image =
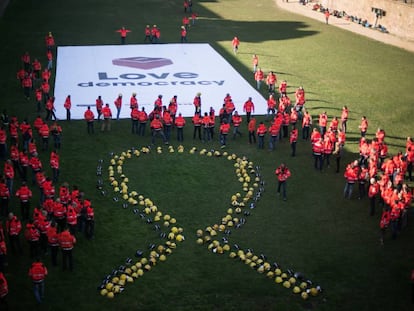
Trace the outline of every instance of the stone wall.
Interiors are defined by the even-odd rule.
[[[378,18],[378,23],[386,27],[388,31],[392,34],[410,41],[414,41],[414,6],[405,4],[403,1],[399,0],[322,0],[318,1],[325,7],[334,10],[345,11],[347,14],[357,16],[363,19],[367,19],[370,24],[375,24],[376,14],[371,11],[372,7],[379,8],[385,11],[386,15],[382,18]]]

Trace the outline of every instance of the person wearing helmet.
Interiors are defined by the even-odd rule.
[[[148,42],[152,42],[151,29],[149,25],[146,25],[145,29],[144,30],[145,37],[144,38],[144,42],[147,42],[148,39]]]

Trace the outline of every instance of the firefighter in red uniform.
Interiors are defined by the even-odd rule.
[[[177,129],[177,141],[182,142],[183,142],[184,138],[183,134],[183,130],[186,123],[186,121],[180,112],[178,116],[175,120],[175,126]]]
[[[196,113],[201,114],[201,93],[198,92],[194,98],[193,100],[193,104],[195,109],[195,115]]]
[[[6,300],[8,293],[8,283],[6,278],[2,271],[1,273],[0,271],[0,307],[4,308],[4,310],[8,310],[8,306],[7,299]]]
[[[147,41],[151,43],[152,39],[151,33],[151,29],[149,25],[146,25],[146,26],[144,30],[145,37],[144,38],[144,42],[148,42]]]
[[[277,192],[279,196],[280,195],[280,191],[282,191],[283,199],[285,202],[287,199],[286,190],[286,186],[287,180],[291,175],[291,173],[287,166],[283,163],[275,170],[275,175],[277,176],[278,180],[278,188]]]
[[[6,218],[9,212],[9,208],[10,194],[9,190],[6,185],[5,180],[3,177],[0,177],[0,215],[5,218]]]
[[[100,122],[100,118],[102,114],[103,105],[103,101],[101,97],[102,96],[98,96],[98,97],[95,101],[95,105],[97,112],[97,116],[98,122]]]
[[[256,119],[253,117],[251,117],[250,121],[248,123],[249,142],[251,145],[252,143],[256,144]]]
[[[131,123],[132,127],[131,128],[131,133],[134,134],[138,134],[139,120],[139,110],[137,108],[133,108],[131,111],[130,115],[131,119]]]
[[[29,219],[30,201],[30,200],[32,196],[32,192],[25,182],[22,182],[22,184],[20,188],[16,191],[16,197],[19,198],[20,202],[21,214],[22,220],[27,220]]]
[[[24,90],[24,94],[27,100],[29,100],[30,99],[31,91],[33,87],[33,83],[32,79],[28,73],[26,73],[23,79],[22,83]]]
[[[292,129],[290,133],[290,142],[292,152],[291,155],[293,157],[297,156],[296,155],[296,146],[298,135],[298,130],[294,127],[292,127]]]
[[[84,118],[87,124],[87,133],[89,134],[93,134],[94,132],[94,117],[95,117],[93,112],[90,108],[90,106],[88,106],[86,111],[84,113]]]
[[[66,229],[60,233],[58,238],[60,247],[62,251],[62,270],[66,270],[68,267],[70,271],[73,271],[73,256],[72,252],[74,247],[74,245],[76,242],[76,238],[72,235],[71,234],[68,229]]]
[[[123,26],[119,29],[115,31],[119,33],[120,33],[121,40],[121,44],[125,44],[126,42],[126,37],[129,32],[130,32],[132,31],[127,29]]]
[[[193,139],[195,139],[198,132],[198,136],[199,140],[202,140],[201,135],[201,128],[202,120],[199,113],[195,113],[195,114],[192,119],[193,127],[194,127],[193,134]]]
[[[237,36],[235,36],[232,41],[232,46],[234,54],[237,54],[240,43],[240,41]]]
[[[270,94],[268,99],[267,102],[267,116],[266,120],[270,120],[269,119],[270,112],[272,115],[272,119],[274,118],[276,111],[276,100],[273,94]]]
[[[323,140],[324,139],[320,138],[318,140],[313,143],[313,147],[312,147],[314,159],[314,168],[319,170],[322,171],[323,165],[323,152],[324,154]]]
[[[13,164],[11,160],[9,158],[4,164],[4,168],[3,173],[5,177],[6,185],[10,193],[13,193],[13,187],[14,177],[15,177]]]
[[[225,148],[226,146],[226,144],[227,136],[230,130],[230,125],[226,119],[224,119],[222,124],[220,126],[220,140],[221,148]]]
[[[358,162],[357,160],[349,164],[345,170],[344,176],[346,180],[346,184],[344,190],[344,197],[350,199],[351,199],[352,194],[353,190],[353,187],[355,183],[358,179],[359,171]]]
[[[10,245],[12,253],[14,254],[18,251],[21,255],[23,252],[20,241],[20,234],[22,229],[22,225],[20,220],[13,213],[9,213],[7,222],[6,223],[6,232],[7,232]]]
[[[264,141],[265,135],[267,131],[267,129],[264,123],[262,122],[261,121],[256,131],[258,138],[258,148],[260,149],[264,149]]]
[[[105,104],[105,107],[102,108],[102,112],[104,120],[103,124],[102,122],[101,130],[102,132],[106,130],[105,129],[108,131],[110,131],[111,127],[111,124],[112,112],[109,106],[109,104]]]
[[[85,202],[88,202],[88,204],[84,204],[84,206],[86,210],[86,214],[85,231],[85,235],[87,239],[92,239],[94,235],[94,210],[89,200],[85,200]]]
[[[262,68],[258,68],[258,69],[254,74],[254,78],[256,82],[256,86],[258,90],[260,90],[262,81],[264,80],[264,74],[262,70],[260,69]]]
[[[148,121],[148,116],[146,112],[144,107],[142,107],[141,112],[140,110],[138,118],[139,122],[138,135],[143,136],[145,136],[145,131],[146,125]]]
[[[117,98],[115,99],[114,104],[116,108],[117,112],[116,120],[119,120],[121,110],[122,106],[122,94],[119,94]]]
[[[24,232],[25,237],[29,244],[30,250],[30,256],[32,259],[37,257],[39,255],[40,241],[40,233],[39,231],[33,223],[30,222],[26,224],[25,233]]]
[[[48,274],[48,271],[46,267],[40,260],[36,260],[31,266],[28,273],[33,283],[33,288],[34,294],[36,301],[40,304],[44,298],[45,278]]]
[[[50,166],[52,170],[53,176],[53,182],[56,183],[57,183],[59,178],[60,172],[60,157],[57,151],[58,150],[55,150],[51,152],[50,157]]]
[[[266,77],[266,85],[267,83],[269,93],[274,93],[275,91],[275,85],[277,82],[277,78],[276,74],[272,71],[270,71]]]
[[[255,110],[254,104],[251,97],[249,97],[247,101],[244,103],[243,108],[243,112],[247,113],[246,114],[246,120],[247,124],[249,123],[251,116],[252,113],[254,113],[254,108]]]
[[[233,139],[235,139],[237,134],[240,136],[242,136],[242,134],[239,130],[240,126],[242,122],[242,119],[241,114],[240,116],[236,110],[231,120],[233,125]]]
[[[166,138],[163,131],[163,126],[162,121],[161,121],[159,116],[157,116],[151,121],[150,126],[152,134],[151,143],[154,144],[155,144],[155,140],[156,136],[161,136],[162,139],[165,144],[169,144],[168,143],[166,140]]]
[[[181,43],[185,43],[189,42],[187,40],[187,30],[185,26],[181,26],[180,33],[181,39]]]
[[[57,231],[57,226],[55,222],[52,222],[50,226],[47,231],[47,237],[48,245],[51,251],[51,258],[52,264],[53,266],[57,266],[57,257],[59,246],[59,235]]]
[[[76,235],[77,221],[77,214],[75,208],[71,205],[69,205],[67,209],[66,216],[66,222],[68,227],[71,234],[71,235],[75,236]]]

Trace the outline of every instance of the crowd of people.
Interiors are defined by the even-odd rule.
[[[32,62],[28,51],[22,57],[22,68],[16,73],[25,97],[30,100],[34,94],[36,112],[40,113],[31,125],[26,119],[20,122],[16,116],[9,117],[5,110],[1,117],[0,140],[0,157],[4,162],[3,176],[0,181],[0,298],[8,287],[5,275],[7,256],[23,256],[23,248],[20,241],[22,234],[28,243],[29,255],[33,262],[29,274],[33,282],[36,300],[40,303],[43,298],[45,277],[48,273],[45,262],[47,252],[51,255],[50,260],[51,266],[58,266],[57,259],[60,248],[62,259],[62,269],[73,270],[72,250],[77,239],[82,235],[91,240],[94,234],[94,210],[91,202],[74,184],[71,188],[67,182],[60,184],[59,150],[61,146],[62,128],[54,113],[54,98],[50,93],[49,81],[52,75],[55,42],[52,33],[48,33],[45,38],[47,66],[42,70],[42,64],[36,59]],[[223,149],[229,144],[228,135],[234,140],[243,136],[243,128],[247,129],[246,141],[262,150],[267,145],[272,152],[281,140],[289,141],[292,157],[296,157],[296,145],[300,136],[313,155],[315,171],[323,171],[334,158],[336,174],[341,171],[341,160],[346,142],[348,107],[343,105],[341,115],[328,117],[326,112],[320,113],[316,124],[306,106],[305,89],[301,86],[294,91],[294,100],[290,100],[287,80],[278,81],[276,73],[270,70],[266,76],[259,66],[259,57],[254,53],[252,63],[254,79],[258,91],[265,87],[268,94],[266,119],[258,124],[254,115],[255,105],[251,98],[247,98],[241,109],[245,115],[245,121],[234,104],[231,94],[226,94],[218,115],[212,106],[205,111],[200,93],[196,93],[193,101],[194,113],[191,122],[193,129],[192,139],[207,143],[217,139]],[[407,212],[411,204],[413,192],[405,181],[411,181],[414,161],[414,140],[408,136],[405,150],[395,155],[388,154],[385,131],[379,128],[370,142],[368,138],[368,117],[362,116],[360,126],[359,158],[346,165],[344,172],[346,183],[343,194],[345,198],[352,199],[354,186],[358,185],[358,199],[369,201],[369,215],[373,216],[381,210],[380,230],[382,244],[387,228],[391,228],[391,235],[394,240],[407,224]],[[129,101],[131,122],[131,133],[141,136],[149,136],[153,145],[159,136],[164,144],[169,144],[175,130],[177,142],[183,143],[186,120],[179,111],[178,99],[175,95],[165,104],[161,94],[156,97],[152,111],[147,113],[144,107],[139,108],[137,93],[132,93]],[[114,101],[115,115],[108,103],[98,96],[94,106],[88,106],[84,114],[88,134],[95,134],[94,123],[99,122],[101,132],[111,131],[111,120],[119,119],[123,96],[119,94]],[[286,183],[291,174],[286,164],[282,163],[275,171],[278,181],[278,193],[282,193],[283,200],[287,200]],[[146,25],[144,42],[158,43],[160,38],[159,27]],[[192,1],[184,0],[184,14],[190,13],[194,24],[196,15],[192,10]],[[69,94],[63,104],[66,111],[66,120],[71,121],[71,99]],[[119,31],[122,45],[126,43],[126,36],[130,31],[123,26]],[[241,40],[234,36],[232,43],[234,54],[238,53]],[[39,153],[44,156],[50,152],[48,169],[44,166]],[[188,30],[190,23],[186,15],[180,31]],[[33,202],[33,191],[38,191],[39,202]],[[14,209],[18,201],[20,205],[20,214]],[[53,137],[53,150],[49,145],[49,138]],[[181,35],[182,42],[188,41]],[[147,135],[147,125],[151,131]]]
[[[42,65],[37,58],[32,62],[28,51],[22,57],[22,67],[17,76],[26,98],[30,101],[32,93],[35,93],[35,109],[39,114],[32,124],[26,119],[21,120],[15,115],[9,116],[7,111],[3,110],[0,121],[0,159],[4,163],[0,183],[0,307],[7,307],[8,279],[6,278],[8,262],[23,256],[29,258],[33,263],[28,269],[28,274],[33,283],[34,296],[37,302],[41,303],[44,297],[44,282],[48,271],[46,265],[59,266],[57,257],[61,256],[61,269],[73,271],[74,267],[72,252],[77,238],[93,239],[94,235],[94,209],[91,202],[75,184],[71,186],[66,182],[60,183],[60,156],[62,129],[54,114],[54,100],[50,93],[49,81],[55,52],[53,35],[50,31],[45,37],[47,66],[42,72]],[[71,100],[69,95],[63,104],[67,111],[67,120],[70,121]],[[45,116],[40,114],[45,110]]]

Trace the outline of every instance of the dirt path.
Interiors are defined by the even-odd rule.
[[[338,27],[370,38],[375,40],[407,50],[414,53],[414,43],[395,36],[391,34],[382,33],[382,32],[368,28],[363,27],[355,23],[341,19],[331,16],[329,20],[329,24]],[[298,14],[317,20],[325,24],[325,19],[324,14],[318,12],[311,9],[313,4],[303,5],[296,1],[289,0],[287,3],[286,0],[274,0],[277,5],[282,9]]]

